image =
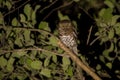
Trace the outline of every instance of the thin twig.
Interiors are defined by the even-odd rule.
[[[87,46],[89,43],[92,30],[93,26],[91,26],[89,30],[88,38],[87,39],[87,44],[86,42]]]
[[[96,73],[92,71],[90,67],[85,65],[73,52],[69,49],[68,49],[59,39],[58,44],[70,57],[73,61],[75,61],[76,64],[80,67],[87,73],[95,80],[102,80]]]
[[[70,1],[69,3],[63,5],[52,10],[48,15],[43,18],[43,21],[47,18],[55,11],[62,8],[72,4],[74,1]]]
[[[98,39],[100,39],[99,35],[98,37],[93,40],[90,44],[90,46],[94,44]]]
[[[28,51],[33,51],[34,50],[39,51],[48,52],[59,56],[63,56],[66,57],[64,56],[69,57],[64,54],[60,54],[54,51],[50,51],[45,49],[40,48],[36,48],[32,47],[30,48],[20,49],[8,50],[0,50],[0,53],[3,53],[1,54],[0,55],[4,55],[2,54],[7,53],[13,52],[11,53],[15,52]]]
[[[19,9],[29,2],[31,0],[27,0],[26,2],[22,4],[18,7],[12,10],[5,14],[4,13],[4,17],[10,14],[11,13],[12,13],[17,10]]]
[[[46,9],[50,7],[55,4],[58,0],[56,0],[53,2],[52,3],[41,10],[40,9],[40,13],[44,11]]]

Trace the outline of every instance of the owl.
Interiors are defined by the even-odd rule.
[[[73,54],[74,52],[77,56],[78,51],[77,53],[77,35],[75,27],[73,23],[69,20],[63,20],[59,22],[58,25],[58,31],[60,40],[62,41],[64,45],[66,45],[72,52],[73,50]]]

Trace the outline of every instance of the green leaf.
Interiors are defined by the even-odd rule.
[[[52,59],[54,63],[55,62],[56,64],[57,60],[57,56],[56,55],[52,55]]]
[[[73,76],[73,67],[70,66],[67,71],[67,73],[69,76]]]
[[[24,22],[25,23],[26,22],[26,18],[24,14],[20,14],[20,22]]]
[[[44,65],[45,67],[49,65],[50,62],[50,58],[52,57],[47,57],[44,62]]]
[[[99,12],[99,16],[103,19],[105,23],[107,23],[111,21],[113,14],[112,16],[113,9],[109,8],[105,9],[103,9]]]
[[[29,68],[30,66],[31,68],[31,63],[34,61],[30,60],[32,59],[26,58],[25,62]],[[24,57],[23,59],[25,59]]]
[[[20,26],[20,24],[16,18],[13,18],[12,21],[12,26]]]
[[[27,63],[26,62],[25,56],[23,56],[19,58],[21,60],[18,61],[20,65],[21,63],[22,65]]]
[[[2,55],[0,58],[0,65],[2,68],[6,66],[7,65],[7,61]]]
[[[106,9],[104,8],[100,10],[99,15],[101,18],[105,12]]]
[[[110,8],[114,8],[114,4],[109,0],[105,0],[104,3],[105,4]]]
[[[14,62],[16,60],[12,57],[9,58],[11,59],[9,59],[7,64],[11,64],[11,66]]]
[[[113,39],[114,35],[114,30],[112,29],[110,29],[108,33],[108,37],[109,39]]]
[[[108,62],[107,64],[106,62],[106,66],[110,69],[112,69],[112,63]]]
[[[51,31],[49,27],[47,22],[43,21],[39,24],[39,29],[42,29],[47,31]]]
[[[28,19],[26,20],[30,20],[32,11],[32,8],[30,4],[26,4],[24,8],[24,13],[26,14]]]
[[[58,12],[58,16],[60,20],[67,20],[65,19],[69,20],[69,17],[68,16],[64,16],[59,10]]]
[[[31,34],[30,30],[25,29],[23,35],[24,33],[25,42],[31,41],[30,40],[30,32]]]
[[[114,60],[114,58],[109,56],[110,52],[108,50],[104,50],[103,52],[103,56],[110,61]],[[114,54],[114,53],[113,52],[113,54]]]
[[[113,15],[112,16],[113,9],[109,8],[107,9],[106,9],[102,17],[103,17],[105,22],[111,22],[112,17]]]
[[[101,69],[101,65],[99,63],[98,65],[97,63],[96,70],[100,70]]]
[[[12,72],[14,69],[13,62],[14,64],[15,59],[11,57],[8,61],[6,69],[8,70],[6,71]]]
[[[49,43],[53,45],[54,46],[58,46],[57,42],[58,42],[56,38],[53,36],[52,35],[49,39]]]
[[[99,56],[100,62],[101,60],[104,64],[105,62],[105,57],[101,55]],[[106,50],[102,53],[105,54],[109,52]]]
[[[46,69],[42,69],[40,73],[41,74],[47,77],[51,77],[51,70],[44,68]]]
[[[116,15],[112,17],[111,26],[115,25],[117,22],[117,21],[120,17],[120,15]]]
[[[34,60],[31,64],[31,66],[34,70],[35,69],[39,70],[42,66],[42,62],[37,60],[35,62]]]
[[[35,9],[32,13],[32,18],[31,16],[32,20],[32,24],[35,25],[36,23],[36,12],[40,7],[40,5],[36,5],[35,8]]]
[[[109,48],[110,49],[107,49],[108,52],[112,52],[114,49],[114,43],[111,42],[111,44]]]
[[[0,80],[4,79],[6,75],[4,72],[0,71]]]
[[[23,45],[20,38],[16,38],[15,43],[17,45],[20,47],[24,46]]]
[[[6,68],[7,71],[12,72],[14,69],[13,65],[9,64],[8,64]]]
[[[70,59],[67,57],[63,57],[62,59],[63,65],[70,65],[71,63]]]
[[[12,7],[12,5],[10,1],[6,1],[6,5],[9,11]]]
[[[120,36],[120,23],[117,23],[113,26],[115,26],[115,33]]]

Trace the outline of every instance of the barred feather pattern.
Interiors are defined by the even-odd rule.
[[[67,20],[62,20],[64,21],[60,21],[58,25],[59,37],[62,42],[72,51],[76,54],[78,54],[77,49],[77,43],[76,38],[77,40],[76,32],[75,28],[71,21]]]

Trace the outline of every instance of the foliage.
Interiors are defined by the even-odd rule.
[[[82,16],[82,14],[77,7],[72,5],[71,3],[68,7],[71,6],[76,8],[74,10],[78,9],[75,13],[71,12],[72,17],[74,17],[74,14],[77,14],[77,18],[78,22],[74,19],[76,18],[72,18],[66,13],[70,11],[65,11],[63,10],[67,8],[63,5],[63,7],[59,9],[59,8],[62,4],[58,6],[57,10],[56,5],[60,2],[56,0],[48,0],[36,1],[36,2],[31,0],[23,1],[1,0],[0,3],[0,79],[3,80],[10,79],[12,80],[16,79],[21,80],[28,79],[35,80],[33,79],[47,80],[45,79],[54,80],[52,79],[59,80],[67,80],[65,79],[77,80],[79,74],[76,69],[75,65],[76,65],[69,57],[68,59],[68,55],[65,55],[63,50],[59,48],[58,44],[57,43],[56,35],[58,35],[56,26],[54,29],[52,27],[55,25],[58,20],[69,19],[73,19],[72,21],[78,26],[82,24],[78,24]],[[94,26],[98,30],[94,33],[96,34],[91,34],[91,36],[96,36],[98,41],[100,41],[99,43],[95,42],[98,46],[103,47],[102,51],[97,51],[102,53],[98,54],[97,53],[95,49],[95,48],[87,52],[89,53],[93,53],[92,55],[92,59],[80,55],[83,60],[85,64],[94,66],[96,72],[99,76],[104,78],[105,77],[109,79],[111,78],[120,79],[120,72],[119,68],[115,69],[118,64],[119,67],[120,63],[115,61],[120,61],[120,30],[120,24],[119,19],[120,21],[120,15],[117,13],[120,13],[118,5],[119,7],[120,5],[114,0],[104,0],[99,7],[99,4],[96,11],[98,12],[91,14],[95,16],[92,19],[95,20],[95,25],[88,25],[90,26]],[[78,7],[80,6],[84,8],[85,8],[84,13],[83,14],[87,14],[91,19],[90,13],[87,13],[87,9],[88,11],[91,7],[95,9],[96,9],[96,5],[95,3],[99,2],[99,0],[95,0],[91,1],[87,0],[65,0],[67,1],[62,0],[61,3],[66,4],[70,1],[73,1],[77,6]],[[91,60],[93,59],[94,57],[94,60],[101,61],[92,65],[93,64]],[[55,10],[58,18],[52,17],[56,15],[50,13],[53,12],[54,14]],[[37,2],[46,4],[47,5],[37,4],[37,3]],[[50,19],[52,18],[47,15],[51,15],[53,16],[51,17],[56,19]],[[44,17],[48,16],[48,20],[46,18],[42,18],[42,16]],[[82,41],[78,40],[80,45],[81,43],[82,45]],[[54,25],[50,26],[50,25],[54,21]],[[86,78],[90,78],[84,73]],[[50,12],[49,10],[52,5],[52,9]],[[85,6],[86,3],[90,5],[86,6],[88,5]],[[78,32],[78,33],[83,34],[85,33]],[[47,9],[48,11],[46,16],[46,13]],[[39,12],[40,16],[37,16]],[[105,65],[103,65],[99,63],[103,63]],[[22,4],[18,6],[17,5],[17,4]],[[93,45],[92,45],[88,47],[95,46]],[[93,56],[95,54],[98,56]],[[88,62],[85,61],[89,59]],[[115,77],[112,76],[113,73]],[[81,53],[83,52],[80,49]],[[79,32],[79,27],[78,30]]]

